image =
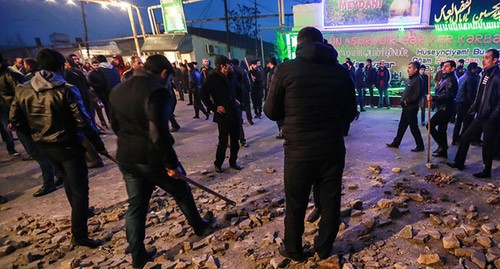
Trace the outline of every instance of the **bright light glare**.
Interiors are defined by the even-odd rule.
[[[75,0],[67,0],[67,5],[76,5],[74,1]]]
[[[55,0],[45,0],[45,2],[54,3],[57,1]]]
[[[109,10],[108,4],[106,3],[101,3],[101,8],[104,9]]]

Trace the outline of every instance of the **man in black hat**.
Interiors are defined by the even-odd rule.
[[[148,57],[142,69],[136,71],[133,76],[116,87],[110,94],[111,114],[111,121],[112,127],[118,137],[117,159],[126,185],[129,206],[126,217],[126,226],[127,238],[134,268],[142,268],[155,253],[154,249],[148,252],[144,246],[146,216],[148,212],[149,201],[156,186],[160,187],[172,196],[180,208],[196,235],[201,236],[213,230],[207,222],[199,214],[189,186],[182,178],[185,172],[182,167],[173,148],[174,140],[169,131],[168,121],[173,110],[173,103],[176,97],[172,93],[169,75],[173,74],[173,68],[167,58],[161,55],[153,55]]]
[[[302,235],[304,231],[304,219],[311,189],[314,188],[315,204],[320,210],[321,218],[319,225],[319,235],[315,238],[314,249],[321,259],[327,259],[331,254],[332,245],[337,235],[340,221],[341,188],[345,157],[344,133],[357,114],[354,84],[350,77],[349,72],[338,63],[336,50],[325,42],[320,31],[312,27],[306,27],[298,32],[297,58],[283,63],[276,69],[264,109],[265,113],[271,120],[284,120],[283,135],[285,142],[285,168],[284,173],[286,205],[284,248],[280,248],[280,254],[297,261],[301,261],[305,259],[302,247]],[[313,76],[315,83],[310,83]]]
[[[225,153],[227,146],[229,137],[231,141],[229,163],[231,168],[238,170],[243,168],[237,164],[237,159],[239,148],[238,144],[241,125],[241,110],[240,103],[237,98],[238,90],[238,83],[234,76],[231,62],[225,55],[218,55],[215,60],[216,69],[209,74],[201,90],[202,100],[209,110],[214,111],[214,122],[218,123],[219,139],[214,164],[216,173],[223,173],[222,165],[225,158]]]

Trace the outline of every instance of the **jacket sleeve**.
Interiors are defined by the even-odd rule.
[[[19,103],[17,95],[14,98],[10,108],[10,111],[9,120],[16,130],[16,132],[21,132],[26,135],[30,135],[30,129],[28,121],[26,115],[22,109]]]
[[[492,82],[493,85],[490,89],[491,91],[495,91],[495,93],[492,92],[491,95],[492,96],[496,97],[492,99],[496,102],[491,104],[492,108],[490,116],[491,119],[500,119],[500,76],[496,75],[498,76],[495,76]],[[499,72],[496,73],[499,74]]]
[[[150,95],[147,110],[149,121],[149,132],[151,141],[156,148],[163,164],[163,165],[169,169],[174,169],[178,167],[179,162],[175,151],[173,147],[174,140],[169,131],[168,125],[168,121],[171,115],[172,108],[169,100],[171,97],[167,88],[162,88],[157,90],[156,90]]]
[[[448,81],[443,87],[442,91],[438,91],[433,98],[433,101],[440,103],[443,103],[449,100],[451,100],[452,97],[451,92],[452,83]]]
[[[346,120],[344,126],[349,126],[350,123],[356,118],[358,114],[356,102],[356,96],[355,89],[354,85],[351,80],[345,80],[348,82],[347,85],[347,90],[348,88],[346,99],[346,106],[344,110],[343,109],[344,114],[342,118]]]
[[[207,108],[210,111],[216,112],[217,111],[216,107],[211,98],[211,97],[213,90],[214,85],[213,80],[213,76],[208,75],[206,82],[203,84],[201,89],[200,90],[200,95],[203,103]]]
[[[71,113],[77,124],[79,128],[90,141],[98,152],[105,151],[105,147],[103,142],[101,139],[97,130],[93,125],[89,116],[83,104],[83,102],[78,89],[73,86],[67,88],[67,99]]]
[[[285,88],[283,84],[283,79],[280,67],[276,67],[274,75],[270,85],[268,95],[265,101],[264,112],[269,119],[276,121],[283,120],[285,116],[284,105],[285,92]]]
[[[406,100],[408,104],[411,104],[418,103],[419,100],[421,95],[422,84],[422,80],[419,75],[415,75],[417,76],[414,80],[414,82],[409,92]]]

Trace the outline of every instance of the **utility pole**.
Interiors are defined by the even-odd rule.
[[[230,39],[229,22],[228,13],[227,0],[224,0],[225,21],[226,29],[226,34],[227,50],[227,54],[229,59],[231,59],[231,54]]]
[[[86,17],[84,9],[84,5],[83,1],[80,1],[81,5],[81,8],[83,20],[84,29],[85,43],[86,50],[87,54],[87,58],[90,59],[90,53],[89,44],[88,31],[86,21]]]
[[[257,40],[258,32],[258,27],[257,10],[257,4],[256,0],[254,0],[254,7],[255,25],[255,34],[254,32],[255,38],[255,57],[257,60],[258,56],[258,38]]]
[[[278,0],[278,4],[279,22],[279,30],[281,34],[283,31],[283,27],[285,23],[285,19],[284,4],[284,0]]]

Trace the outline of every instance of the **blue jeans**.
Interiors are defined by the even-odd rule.
[[[128,196],[128,201],[129,205],[126,216],[126,234],[133,260],[142,259],[147,252],[144,245],[145,233],[145,225],[149,202],[153,191],[156,186],[160,187],[172,196],[185,216],[190,226],[194,228],[203,226],[205,224],[198,212],[196,205],[189,186],[185,181],[169,177],[165,168],[160,165],[151,165],[131,163],[120,161],[119,168],[123,175]]]
[[[384,106],[384,102],[385,100],[385,105],[386,107],[390,107],[390,102],[388,94],[388,86],[382,86],[378,88],[379,94],[379,102],[378,107],[380,108]]]
[[[54,183],[54,168],[51,161],[40,151],[33,140],[30,135],[27,135],[21,132],[16,132],[19,140],[25,149],[28,155],[34,159],[39,165],[42,171],[43,185],[45,188],[52,186]]]

